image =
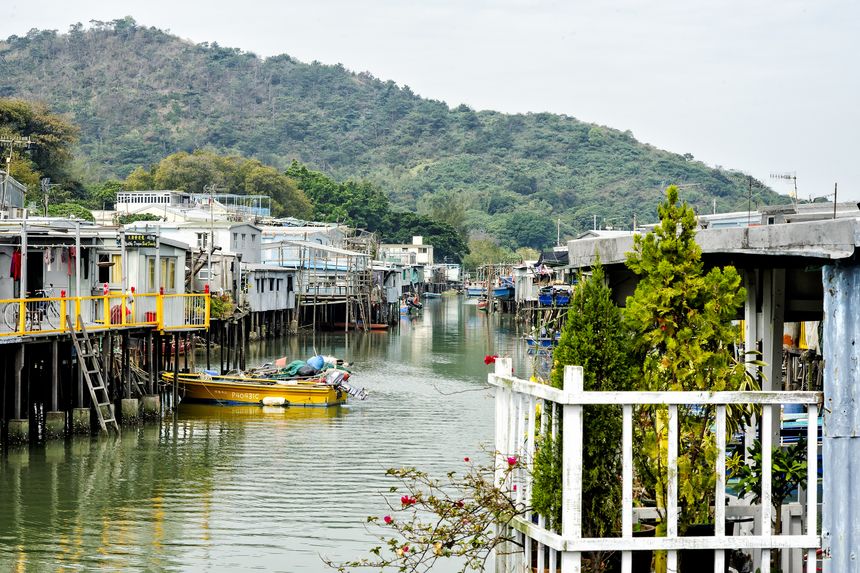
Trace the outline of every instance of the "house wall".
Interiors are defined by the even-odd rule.
[[[247,298],[250,310],[254,312],[291,309],[295,307],[295,298],[293,290],[288,289],[291,285],[295,290],[295,273],[265,270],[251,270],[248,275],[249,284]]]

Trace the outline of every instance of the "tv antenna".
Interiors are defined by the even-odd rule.
[[[790,181],[793,183],[793,192],[789,191],[789,195],[793,200],[796,209],[798,201],[797,177],[795,172],[791,172],[775,173],[771,173],[770,176],[771,179]]]

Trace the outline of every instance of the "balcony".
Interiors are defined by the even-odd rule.
[[[208,329],[210,318],[210,294],[169,294],[153,293],[135,294],[133,290],[127,294],[109,293],[102,296],[90,296],[72,297],[64,296],[9,299],[0,299],[0,343],[31,337],[65,334],[70,326],[79,332],[83,327],[92,332],[112,329],[135,328],[152,328],[161,332],[181,330]]]
[[[634,551],[665,551],[667,572],[678,571],[678,552],[689,549],[714,551],[714,572],[724,573],[728,551],[739,550],[750,556],[763,573],[770,572],[770,551],[782,549],[782,571],[800,573],[808,562],[807,571],[816,571],[817,550],[821,547],[818,522],[818,417],[821,392],[584,392],[581,367],[565,368],[564,390],[512,377],[511,359],[500,358],[488,380],[495,389],[495,449],[499,457],[497,467],[505,467],[505,459],[511,455],[524,462],[508,477],[507,491],[516,491],[517,502],[529,506],[532,489],[532,472],[536,449],[536,433],[549,432],[557,434],[557,421],[562,421],[562,511],[560,527],[549,527],[547,516],[529,512],[512,520],[510,535],[517,542],[496,552],[496,572],[528,571],[573,573],[582,570],[582,552],[621,552],[621,572],[631,573]],[[760,409],[759,428],[773,428],[785,404],[801,405],[806,411],[800,418],[805,421],[807,477],[806,502],[776,509],[796,518],[786,534],[774,535],[771,500],[773,463],[771,454],[774,437],[771,431],[761,431],[762,451],[761,505],[738,499],[727,507],[726,458],[727,435],[726,409],[734,405],[753,405]],[[584,405],[617,404],[622,421],[622,485],[620,538],[585,538],[582,534],[582,477],[584,473],[582,431]],[[711,430],[717,447],[714,536],[683,537],[679,535],[678,476],[679,408],[693,405],[716,408],[716,424]],[[648,511],[634,506],[633,430],[634,408],[650,405],[661,406],[667,413],[667,486],[661,512],[667,535],[660,537],[633,537],[633,524]],[[726,518],[735,515],[751,516],[755,524],[750,535],[736,536],[726,535]]]

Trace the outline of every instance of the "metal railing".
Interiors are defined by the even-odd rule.
[[[0,299],[0,337],[18,337],[62,333],[68,330],[67,317],[71,318],[75,330],[80,330],[82,324],[90,331],[124,327],[153,327],[160,331],[190,328],[208,328],[210,319],[210,297],[209,293],[197,294],[132,293],[110,293],[100,296],[19,298],[15,299]]]
[[[508,477],[507,491],[516,491],[516,502],[528,508],[532,489],[532,473],[536,450],[536,432],[546,432],[557,437],[559,420],[564,430],[561,434],[562,460],[562,510],[560,533],[549,527],[547,517],[530,512],[514,518],[511,526],[522,547],[520,552],[505,547],[496,554],[496,570],[502,572],[527,571],[571,573],[581,571],[582,552],[621,552],[622,573],[631,573],[633,551],[665,551],[668,573],[678,571],[678,552],[685,549],[714,550],[714,572],[724,573],[728,549],[758,553],[762,573],[770,572],[770,550],[797,549],[804,551],[809,572],[815,572],[816,552],[821,544],[818,528],[818,406],[823,396],[818,392],[611,392],[583,391],[583,368],[571,365],[564,369],[564,390],[512,377],[511,358],[498,358],[495,372],[488,376],[489,383],[495,387],[495,449],[498,455],[497,468],[506,467],[506,458],[513,456],[522,461]],[[761,498],[759,528],[750,535],[726,536],[726,409],[734,404],[761,407],[760,428],[772,428],[773,409],[785,404],[800,404],[806,407],[807,433],[807,480],[804,533],[775,535],[772,529],[772,453],[773,437],[770,431],[761,431],[762,453]],[[600,404],[620,406],[622,419],[622,516],[621,538],[586,538],[582,536],[583,406]],[[716,422],[713,431],[717,449],[713,536],[679,536],[678,476],[679,406],[710,406],[716,408]],[[666,535],[662,537],[633,537],[633,413],[636,406],[662,406],[668,410],[667,483],[664,500]],[[503,479],[504,473],[500,468],[496,479]]]

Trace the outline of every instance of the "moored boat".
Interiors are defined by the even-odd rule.
[[[179,373],[180,394],[184,401],[235,404],[250,404],[280,406],[308,406],[323,407],[340,405],[346,402],[349,394],[346,388],[338,384],[330,384],[323,375],[307,378],[282,380],[250,377],[242,375],[217,375],[211,376],[205,373]],[[173,383],[173,372],[164,372],[161,377],[165,382]]]
[[[557,345],[560,339],[560,333],[553,337],[547,336],[543,336],[537,337],[530,335],[524,337],[528,346],[531,347],[538,347],[549,348]]]
[[[426,292],[423,294],[424,298],[441,298],[442,294],[440,293],[430,292]]]
[[[478,297],[486,295],[487,291],[486,287],[480,286],[467,286],[465,290],[467,297]]]

